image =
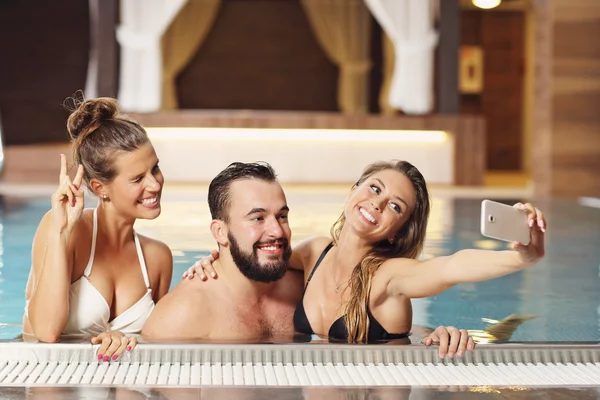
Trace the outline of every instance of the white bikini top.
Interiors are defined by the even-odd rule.
[[[110,321],[110,307],[103,296],[89,280],[92,269],[95,253],[97,234],[97,207],[93,214],[93,223],[92,246],[89,260],[82,277],[70,285],[69,313],[68,320],[62,334],[69,335],[75,334],[96,335],[107,330],[118,330],[124,333],[140,333],[144,324],[155,306],[152,296],[146,265],[137,233],[134,232],[134,239],[140,265],[147,291],[138,301],[125,311]]]

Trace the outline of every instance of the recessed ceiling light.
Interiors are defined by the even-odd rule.
[[[501,0],[472,0],[472,3],[477,7],[484,9],[491,9],[497,7],[501,2]]]

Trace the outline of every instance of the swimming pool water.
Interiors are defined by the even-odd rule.
[[[538,317],[522,323],[512,336],[511,341],[568,341],[575,342],[600,340],[600,210],[581,206],[572,201],[554,201],[535,202],[548,216],[549,226],[546,236],[546,256],[537,266],[500,278],[485,282],[460,284],[436,296],[414,300],[414,323],[427,326],[450,325],[468,329],[483,329],[488,326],[481,318],[501,319],[513,313],[534,314]],[[20,334],[24,301],[24,292],[31,261],[31,244],[38,223],[49,208],[49,199],[17,199],[0,197],[0,339],[10,339]],[[156,221],[143,221],[135,226],[139,232],[165,241],[174,250],[174,275],[171,287],[176,285],[185,269],[214,246],[208,234],[208,211],[204,201],[195,199],[164,202],[163,213]],[[479,232],[480,199],[434,198],[424,257],[447,255],[464,248],[504,249],[507,244],[485,238]],[[330,223],[334,221],[341,203],[335,196],[331,200],[294,193],[287,198],[291,208],[290,221],[296,242],[310,233],[326,234]]]

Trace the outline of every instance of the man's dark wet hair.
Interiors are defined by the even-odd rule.
[[[209,207],[212,219],[218,219],[229,223],[230,189],[231,184],[235,181],[245,179],[256,179],[274,183],[277,179],[275,172],[269,164],[264,162],[254,163],[250,163],[234,162],[218,174],[210,183],[208,193],[208,199]]]

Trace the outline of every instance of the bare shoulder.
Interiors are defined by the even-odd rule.
[[[393,258],[386,260],[382,263],[375,276],[379,275],[379,277],[389,277],[403,275],[411,275],[414,271],[421,263],[419,260],[408,258]]]
[[[148,256],[155,257],[160,257],[164,258],[167,257],[169,258],[173,256],[170,249],[164,242],[154,239],[150,238],[146,236],[138,234],[139,240],[140,238],[140,243],[144,251]]]
[[[188,339],[198,338],[206,335],[206,327],[203,321],[210,319],[210,307],[205,307],[205,299],[206,295],[201,285],[206,284],[198,280],[183,280],[171,291],[166,294],[156,305],[153,311],[143,327],[142,334],[145,340],[154,341],[158,341],[179,339],[183,340]]]
[[[158,302],[157,307],[160,305],[163,307],[170,309],[184,303],[193,303],[197,304],[198,302],[203,301],[204,297],[208,297],[210,289],[207,287],[211,285],[211,281],[204,282],[199,279],[195,279],[191,280],[187,279],[183,279],[162,299]],[[194,310],[181,310],[188,313]]]
[[[300,259],[303,266],[304,275],[303,273],[303,279],[307,280],[317,261],[320,255],[327,246],[332,242],[331,238],[323,236],[312,236],[314,237],[309,237],[301,241],[298,245],[294,247],[292,258]]]
[[[48,238],[52,224],[52,212],[50,209],[43,217],[37,227],[33,242],[33,250],[35,254],[37,248],[42,248],[46,246]]]
[[[330,237],[322,236],[312,236],[314,237],[309,237],[303,240],[294,247],[294,252],[298,252],[303,258],[306,264],[312,267],[322,252],[328,244],[332,242],[332,240]]]
[[[79,246],[83,246],[89,253],[89,242],[91,241],[91,237],[93,214],[92,210],[84,209],[81,217],[70,236],[69,247],[70,251],[76,252],[79,248]],[[37,228],[33,241],[32,249],[33,263],[34,269],[42,258],[48,243],[53,224],[52,215],[52,210],[49,210],[42,218]]]
[[[72,244],[76,245],[78,237],[79,238],[86,235],[86,232],[91,232],[92,228],[93,213],[93,209],[84,209],[81,217],[79,221],[75,226],[71,236],[73,239]],[[34,242],[45,246],[47,241],[48,236],[52,228],[52,210],[48,210],[42,218],[35,233]]]
[[[288,270],[282,279],[277,282],[278,287],[278,291],[284,298],[288,299],[293,302],[299,301],[302,296],[303,290],[304,280],[303,271],[298,270],[288,269]]]
[[[50,227],[52,220],[52,210],[48,210],[42,218],[37,228],[38,232],[48,230]]]
[[[169,247],[164,243],[158,240],[154,239],[138,234],[139,240],[142,247],[146,264],[151,263],[157,266],[161,271],[164,269],[169,269],[165,272],[171,273],[172,269],[172,253]]]
[[[404,297],[407,289],[412,285],[408,282],[414,282],[415,278],[427,281],[429,278],[427,271],[423,269],[421,261],[409,258],[392,258],[383,262],[373,277],[372,286],[372,293],[375,298],[379,294],[399,298]]]

